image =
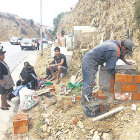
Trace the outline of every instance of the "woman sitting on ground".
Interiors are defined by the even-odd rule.
[[[17,86],[29,84],[27,83],[32,82],[32,87],[29,88],[34,89],[35,89],[37,85],[34,85],[38,83],[35,83],[37,79],[37,76],[34,70],[33,66],[30,65],[29,62],[24,62],[24,66],[20,74],[19,78],[20,78],[17,82],[16,84]]]
[[[16,88],[13,93],[15,96],[19,96],[19,91],[24,87],[26,87],[30,89],[36,89],[37,87],[37,82],[38,84],[37,79],[37,77],[33,67],[28,63],[30,62],[25,62],[24,64],[24,68],[22,70],[20,74],[20,80],[18,80],[16,86],[17,84],[17,88]]]

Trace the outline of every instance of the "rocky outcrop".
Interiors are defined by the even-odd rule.
[[[139,31],[140,31],[136,26],[136,21],[134,17],[135,8],[136,0],[86,0],[80,0],[77,4],[74,9],[72,9],[69,13],[65,14],[61,21],[60,20],[58,31],[57,29],[57,34],[60,34],[61,29],[63,28],[68,35],[73,28],[73,26],[93,26],[97,29],[95,33],[93,34],[92,41],[90,45],[92,44],[92,47],[96,46],[100,41],[103,36],[103,40],[114,39],[123,40],[127,37],[128,29],[130,34],[129,34],[131,39],[135,42],[135,50],[133,54],[134,54],[132,58],[136,61],[138,70],[140,70],[140,58],[138,55],[140,52],[139,47],[140,49],[139,38]]]

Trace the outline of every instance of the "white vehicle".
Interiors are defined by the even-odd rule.
[[[20,44],[21,50],[25,49],[23,48],[32,49],[37,49],[37,44],[34,40],[27,38],[26,39],[22,39],[21,43]]]
[[[14,45],[20,45],[21,39],[22,38],[17,37],[14,37],[10,38],[10,43]]]

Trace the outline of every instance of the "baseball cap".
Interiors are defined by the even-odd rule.
[[[124,42],[124,44],[128,50],[129,51],[131,51],[132,53],[134,44],[133,41],[130,39],[126,39]]]
[[[130,57],[132,54],[132,53],[134,45],[133,41],[130,39],[126,39],[124,42],[125,47],[128,49]]]

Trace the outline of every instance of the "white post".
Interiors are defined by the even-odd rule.
[[[41,55],[43,55],[43,49],[42,36],[42,0],[40,0],[40,39],[41,43],[40,41],[41,51]]]

